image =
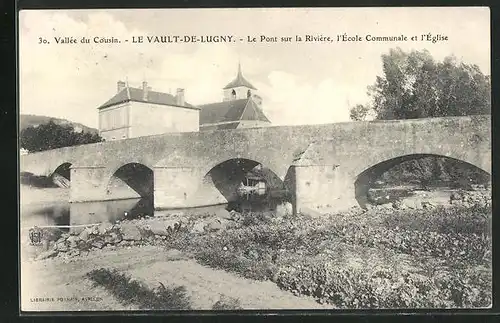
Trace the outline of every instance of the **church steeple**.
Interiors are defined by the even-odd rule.
[[[238,65],[238,71],[237,78],[243,78],[241,70],[241,63],[239,60]]]
[[[228,84],[223,88],[224,90],[237,88],[238,87],[245,87],[249,89],[256,90],[257,90],[251,83],[244,78],[242,72],[241,67],[241,63],[238,63],[238,70],[236,78]]]

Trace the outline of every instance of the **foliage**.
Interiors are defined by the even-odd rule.
[[[460,62],[453,56],[448,56],[441,62],[434,59],[427,50],[406,52],[396,47],[382,56],[383,74],[376,77],[375,83],[368,87],[368,94],[371,99],[370,103],[363,105],[359,104],[353,107],[350,112],[351,119],[355,121],[361,121],[372,115],[379,120],[402,119],[489,114],[491,109],[491,84],[490,77],[482,73],[478,66]],[[403,182],[408,179],[426,181],[445,178],[451,181],[456,181],[460,179],[475,179],[482,180],[486,177],[484,173],[476,169],[465,167],[456,161],[435,156],[431,156],[422,159],[406,161],[388,171],[382,176],[384,180],[392,182]]]
[[[488,306],[491,302],[491,206],[469,206],[420,210],[396,210],[374,209],[366,212],[356,210],[319,219],[302,216],[270,222],[266,216],[253,216],[253,221],[243,223],[238,227],[222,231],[195,235],[186,233],[170,243],[172,247],[191,252],[201,264],[234,272],[251,279],[272,281],[282,288],[298,295],[309,295],[321,302],[344,308],[411,307],[469,307]]]
[[[221,295],[220,299],[215,303],[214,304],[212,308],[214,310],[237,310],[242,309],[240,300],[235,298],[230,297],[223,295]]]
[[[185,309],[191,309],[190,300],[186,294],[186,290],[184,286],[172,287],[166,287],[160,283],[158,288],[150,289],[142,283],[129,277],[115,269],[111,270],[104,268],[100,268],[87,273],[87,277],[94,281],[94,284],[102,286],[107,289],[117,298],[126,305],[133,304],[137,304],[141,309],[156,310]]]
[[[73,127],[69,125],[59,125],[50,120],[48,123],[39,125],[38,127],[30,126],[22,130],[20,134],[20,146],[31,152],[34,152],[59,148],[64,147],[86,144],[99,142],[104,140],[99,135],[88,132],[75,132]]]
[[[368,118],[370,110],[370,108],[366,105],[358,104],[351,108],[350,111],[350,119],[354,121],[364,121]]]
[[[389,267],[375,266],[368,266],[361,269],[354,267],[348,268],[340,267],[330,263],[318,263],[299,263],[283,267],[278,274],[277,283],[281,288],[303,295],[313,296],[322,303],[329,303],[342,308],[419,308],[484,307],[490,305],[491,301],[491,284],[489,275],[483,272],[454,270],[441,272],[434,277],[394,269]]]
[[[490,179],[490,175],[484,171],[474,166],[465,163],[461,161],[449,158],[436,156],[426,156],[421,158],[405,161],[393,167],[381,175],[379,179],[386,183],[395,184],[402,184],[411,182],[415,182],[421,185],[425,189],[429,185],[433,183],[442,183],[466,189],[470,188],[471,184],[483,184],[488,183]]]
[[[397,48],[390,50],[388,54],[382,54],[383,76],[377,76],[374,84],[368,87],[368,93],[371,98],[371,103],[366,106],[355,106],[351,114],[356,119],[364,111],[372,110],[377,119],[385,120],[390,119],[407,119],[431,117],[475,115],[490,113],[491,99],[491,86],[490,77],[483,74],[478,66],[456,61],[455,56],[448,56],[441,62],[435,60],[427,50],[406,52]]]

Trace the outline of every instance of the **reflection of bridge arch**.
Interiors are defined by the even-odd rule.
[[[483,169],[481,164],[479,164],[475,161],[467,161],[443,155],[435,154],[408,154],[387,159],[370,164],[367,168],[357,175],[354,183],[355,197],[360,206],[364,207],[369,203],[368,198],[368,191],[374,182],[384,173],[394,167],[408,161],[421,159],[423,158],[430,157],[443,158],[455,161],[468,168],[473,168],[482,173],[485,177],[489,176],[488,170]]]
[[[154,173],[151,168],[143,164],[134,162],[130,162],[120,166],[112,171],[106,187],[106,193],[107,197],[112,199],[115,196],[120,199],[127,198],[152,198],[154,189]]]

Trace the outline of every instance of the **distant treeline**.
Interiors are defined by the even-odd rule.
[[[70,125],[59,125],[52,121],[48,121],[50,122],[36,126],[30,126],[22,130],[20,134],[20,146],[30,152],[35,152],[59,148],[99,142],[104,140],[98,134],[87,132],[75,132],[74,127]]]

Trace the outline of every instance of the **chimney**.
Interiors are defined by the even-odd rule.
[[[142,81],[143,96],[143,100],[146,101],[148,100],[148,93],[150,89],[147,84],[148,83],[144,81],[143,83]]]
[[[126,83],[122,81],[118,81],[117,84],[117,91],[118,93],[122,91],[126,86]]]
[[[184,89],[179,88],[177,89],[176,98],[176,104],[180,106],[184,106],[185,105],[184,90]]]

